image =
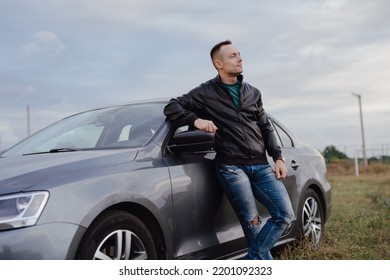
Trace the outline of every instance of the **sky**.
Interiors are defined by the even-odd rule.
[[[240,51],[244,61],[244,80],[261,90],[265,110],[279,120],[303,141],[321,151],[331,145],[350,156],[361,155],[362,141],[358,98],[351,93],[361,95],[365,141],[368,156],[390,155],[390,22],[390,0],[340,0],[248,0],[244,1],[216,0],[181,1],[177,0],[0,0],[0,150],[7,149],[27,136],[29,127],[31,133],[71,114],[103,106],[138,100],[177,97],[217,75],[210,61],[209,50],[218,42],[230,39]],[[27,105],[30,113],[28,126]]]

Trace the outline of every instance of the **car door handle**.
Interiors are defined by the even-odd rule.
[[[292,160],[291,163],[291,168],[293,168],[295,170],[300,166],[296,161]]]

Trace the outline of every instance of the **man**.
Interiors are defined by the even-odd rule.
[[[286,178],[287,170],[280,148],[277,144],[273,129],[264,110],[260,91],[254,87],[243,81],[243,61],[239,52],[233,45],[229,39],[214,46],[210,53],[212,62],[218,73],[216,77],[193,89],[188,93],[171,100],[164,109],[164,114],[172,121],[180,120],[184,124],[192,125],[201,130],[215,133],[216,167],[217,175],[221,185],[238,217],[244,232],[248,247],[248,254],[242,259],[273,259],[270,250],[279,239],[284,230],[294,220],[294,213],[286,189],[280,180]],[[267,208],[271,216],[261,229],[261,220],[255,202],[255,198]],[[273,170],[267,161],[266,152],[272,157],[275,163]]]

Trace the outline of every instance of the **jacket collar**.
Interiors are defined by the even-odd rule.
[[[222,84],[223,84],[221,80],[221,78],[219,74],[215,77],[214,81],[215,80],[217,83]],[[241,74],[237,76],[238,81],[242,84],[243,82],[243,75]]]

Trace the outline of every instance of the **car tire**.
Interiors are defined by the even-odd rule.
[[[316,192],[311,189],[307,189],[304,194],[302,206],[300,209],[298,217],[298,232],[300,239],[306,242],[310,242],[311,246],[315,249],[319,247],[323,239],[325,222],[324,217],[324,213],[322,204]]]
[[[123,211],[109,211],[104,213],[95,220],[89,228],[82,240],[75,259],[94,260],[102,260],[106,259],[113,260],[127,260],[150,259],[157,259],[156,249],[151,235],[146,226],[138,218],[133,215]]]

